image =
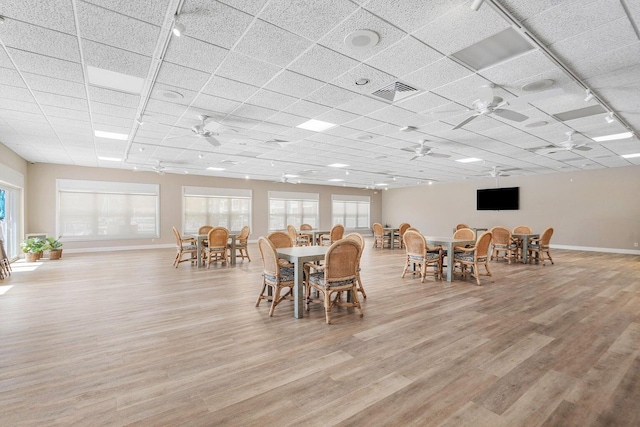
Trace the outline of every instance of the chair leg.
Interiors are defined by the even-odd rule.
[[[331,309],[332,305],[330,297],[330,292],[328,292],[326,288],[323,293],[324,295],[324,303],[325,309],[326,323],[329,324],[331,323]]]
[[[407,260],[407,262],[404,268],[403,272],[401,276],[401,278],[404,278],[407,271],[410,266],[411,263],[410,260]]]
[[[264,294],[267,284],[266,286],[266,281],[264,281],[264,276],[263,278],[263,282],[262,287],[255,306],[258,307],[262,299],[264,299]]]
[[[360,273],[358,272],[356,277],[358,286],[357,291],[359,291],[362,295],[365,300],[367,298],[366,294],[362,285],[361,276],[360,278]]]
[[[275,286],[275,288],[272,303],[269,312],[269,316],[272,317],[276,306],[280,301],[280,293],[281,289],[279,286]]]

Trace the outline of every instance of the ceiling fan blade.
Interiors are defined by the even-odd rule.
[[[411,161],[416,159],[417,158],[422,157],[420,156],[416,156],[418,155],[415,156],[408,160],[410,160]]]
[[[493,113],[498,116],[509,120],[520,122],[527,120],[529,117],[517,112],[510,110],[501,109],[497,109],[493,111]]]
[[[207,136],[203,138],[213,146],[216,147],[221,146],[221,143],[215,138],[211,136]]]
[[[163,138],[164,139],[173,139],[178,138],[191,137],[195,135],[192,133],[188,134],[187,134],[171,136]]]
[[[489,104],[493,102],[494,98],[493,88],[489,85],[482,85],[478,90],[480,100],[487,104]]]
[[[464,120],[453,128],[453,130],[460,128],[468,123],[480,115],[478,114],[474,114],[476,115],[473,115]]]
[[[414,153],[416,152],[416,148],[414,147],[405,147],[401,149],[401,150]]]
[[[510,105],[515,106],[520,106],[543,99],[558,96],[563,95],[565,92],[563,88],[556,88],[552,89],[536,92],[516,98],[508,101]]]
[[[578,145],[580,146],[576,146],[572,149],[576,150],[583,151],[588,151],[592,149],[593,148],[585,145]]]
[[[534,152],[537,154],[552,154],[557,152],[562,151],[562,149],[557,147],[547,146],[549,147],[543,147],[535,150]]]
[[[447,158],[451,157],[450,155],[437,153],[430,153],[429,156],[437,158]]]

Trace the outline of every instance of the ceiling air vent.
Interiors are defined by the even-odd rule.
[[[373,96],[380,98],[388,102],[395,102],[407,98],[416,94],[420,92],[420,90],[405,83],[400,81],[396,81],[379,89],[372,93]]]

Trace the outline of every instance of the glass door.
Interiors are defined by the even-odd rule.
[[[17,258],[19,254],[19,210],[20,190],[6,186],[0,184],[0,236],[3,240],[5,249],[10,260]]]

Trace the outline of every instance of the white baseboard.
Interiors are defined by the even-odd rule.
[[[611,253],[627,254],[636,255],[640,255],[640,250],[635,250],[615,248],[586,247],[565,245],[550,245],[550,248],[571,250],[586,251],[600,252]]]

